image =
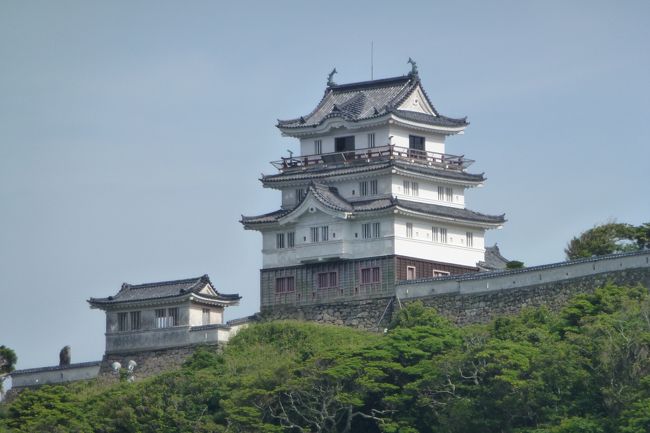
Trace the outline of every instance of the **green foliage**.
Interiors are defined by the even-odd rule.
[[[506,263],[506,268],[509,269],[520,269],[525,267],[523,261],[513,260]]]
[[[2,397],[3,391],[3,383],[7,375],[13,371],[15,367],[17,360],[17,356],[13,350],[3,345],[0,345],[0,397]]]
[[[570,241],[565,249],[565,253],[568,260],[572,260],[623,252],[632,251],[650,247],[650,223],[646,223],[639,226],[633,226],[629,224],[615,223],[612,222],[594,227],[584,232]]]
[[[24,391],[0,413],[0,431],[19,432],[167,433],[178,432],[279,432],[502,433],[643,433],[650,431],[650,299],[647,288],[608,285],[591,294],[575,297],[557,315],[544,308],[526,309],[516,316],[500,317],[486,325],[457,327],[420,303],[412,303],[397,312],[389,329],[382,336],[346,328],[290,321],[258,324],[241,331],[220,354],[211,348],[198,349],[181,369],[131,383],[106,384],[89,382]]]

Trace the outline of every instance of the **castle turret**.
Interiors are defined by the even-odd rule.
[[[263,268],[261,272],[261,310],[281,304],[309,304],[341,299],[392,295],[397,281],[479,271],[478,263],[485,260],[484,234],[486,230],[499,227],[505,222],[504,215],[487,215],[467,209],[465,202],[465,189],[483,185],[484,175],[466,172],[473,160],[446,152],[445,141],[447,136],[462,133],[468,125],[466,118],[457,119],[441,115],[430,102],[415,69],[407,76],[338,85],[330,79],[321,100],[311,113],[289,120],[279,120],[277,126],[283,135],[300,139],[300,154],[272,162],[278,172],[262,177],[263,186],[281,191],[281,204],[277,211],[257,216],[243,216],[241,221],[246,229],[261,231],[263,238]]]

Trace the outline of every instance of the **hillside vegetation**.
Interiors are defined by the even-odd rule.
[[[17,399],[0,410],[0,431],[36,433],[40,432],[155,433],[182,432],[420,432],[470,433],[511,432],[552,433],[648,433],[650,429],[650,299],[647,289],[606,286],[592,295],[577,296],[557,315],[542,309],[529,309],[517,316],[500,318],[487,325],[458,328],[417,302],[400,311],[384,336],[343,328],[299,322],[278,322],[255,325],[239,333],[220,355],[209,349],[198,350],[182,369],[132,383],[102,384],[96,381],[65,386],[48,386],[21,393]]]

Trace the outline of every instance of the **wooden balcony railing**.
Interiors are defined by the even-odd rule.
[[[461,156],[433,152],[392,145],[387,145],[378,147],[358,149],[348,151],[309,155],[297,157],[284,157],[280,160],[271,162],[272,165],[282,172],[294,171],[321,164],[325,164],[333,166],[367,162],[384,159],[398,159],[417,164],[462,171],[471,165],[475,161]]]

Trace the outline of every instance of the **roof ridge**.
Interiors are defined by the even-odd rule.
[[[390,82],[409,81],[415,78],[410,74],[407,75],[397,76],[373,80],[368,80],[364,81],[341,84],[337,84],[332,86],[328,86],[328,89],[337,90],[346,90],[350,88],[361,87],[370,87],[374,85],[383,85]]]
[[[123,287],[131,289],[135,289],[146,288],[150,287],[171,285],[185,283],[190,283],[192,282],[197,283],[203,281],[209,282],[209,278],[207,274],[198,277],[182,279],[166,281],[155,282],[138,284],[132,284],[124,283]]]

